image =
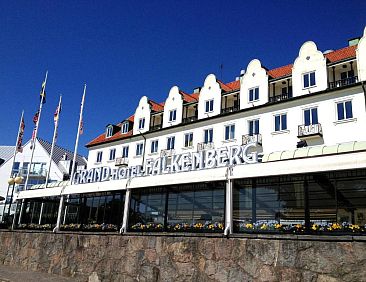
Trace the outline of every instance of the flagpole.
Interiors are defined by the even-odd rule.
[[[30,162],[28,167],[26,179],[24,187],[24,190],[27,190],[30,172],[33,160],[36,142],[37,140],[38,129],[41,116],[43,103],[45,95],[46,83],[47,83],[48,71],[46,71],[45,79],[43,83],[42,83],[40,104],[38,113],[38,118],[36,124],[34,135],[32,138],[33,143],[32,146],[32,150]],[[21,223],[22,215],[24,207],[24,200],[23,198],[21,205],[21,207],[18,219],[18,225]],[[15,225],[15,219],[12,224],[12,229],[14,229]],[[15,218],[15,216],[14,215],[14,220]]]
[[[82,121],[83,113],[84,102],[86,93],[86,84],[84,84],[84,88],[83,93],[80,110],[78,127],[74,150],[74,152],[71,171],[70,178],[70,184],[72,184],[74,173],[76,166],[76,159],[78,147],[79,138],[80,134],[80,129]],[[57,232],[60,230],[61,222],[61,215],[64,203],[64,195],[61,194],[58,214],[56,226],[53,230],[53,232]],[[63,218],[63,223],[64,225],[66,221],[67,211],[68,205],[67,207],[66,205]]]
[[[82,124],[83,112],[84,103],[86,92],[86,84],[84,84],[84,87],[82,99],[80,111],[79,120],[77,133],[75,145],[74,152],[72,167],[71,172],[71,178],[70,176],[71,183],[72,183],[76,166],[76,159],[78,147],[80,132],[81,122]]]
[[[59,119],[61,108],[62,99],[62,95],[60,95],[59,101],[57,109],[57,118],[55,122],[54,130],[50,155],[48,166],[45,183],[45,188],[47,188],[48,181],[49,181],[51,165],[52,161],[52,157],[56,140],[57,133],[58,127]]]
[[[15,146],[14,151],[13,157],[10,174],[9,178],[12,178],[13,174],[13,170],[17,152],[18,152],[18,145],[20,134],[21,129],[24,116],[24,111],[23,109],[21,116],[18,129],[17,137]],[[8,187],[6,197],[4,204],[2,216],[2,222],[4,218],[4,214],[6,205],[7,197],[9,193],[9,190],[11,186],[9,183]],[[9,205],[8,214],[9,216],[10,209],[12,202],[12,196]],[[14,187],[13,185],[13,189],[14,191]],[[13,193],[12,194],[13,196]]]
[[[42,87],[42,92],[39,109],[38,119],[36,125],[34,134],[33,139],[33,143],[31,157],[27,172],[27,174],[25,183],[24,190],[27,190],[27,187],[29,179],[30,170],[32,165],[34,154],[36,141],[37,139],[38,129],[42,111],[44,97],[46,86],[48,74],[48,71],[46,71],[46,73],[44,83],[44,87]]]

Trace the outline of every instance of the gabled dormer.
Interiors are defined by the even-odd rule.
[[[365,81],[366,79],[366,26],[362,37],[359,41],[356,51],[357,64],[358,70],[358,77],[359,81]]]
[[[222,90],[214,74],[209,74],[206,78],[203,86],[200,92],[198,106],[198,119],[206,118],[212,116],[219,115],[221,110],[221,96]]]
[[[247,69],[240,82],[240,108],[243,109],[264,104],[268,102],[268,75],[266,69],[262,67],[261,63],[258,59],[254,59],[248,64]]]
[[[120,127],[112,124],[108,124],[106,127],[105,136],[106,138],[110,138],[111,137],[120,130]]]
[[[133,131],[133,135],[135,135],[146,132],[149,130],[150,120],[151,110],[151,106],[147,97],[145,96],[144,96],[140,99],[138,107],[136,109],[134,117]]]
[[[173,86],[170,90],[168,97],[164,105],[163,126],[163,127],[167,127],[172,126],[178,124],[182,122],[183,100],[183,99],[182,95],[177,86]]]
[[[299,54],[295,61],[293,65],[292,73],[293,93],[293,97],[304,95],[308,95],[315,92],[326,90],[328,86],[327,73],[326,59],[321,51],[318,50],[316,44],[311,41],[307,41],[300,47]]]
[[[125,120],[121,122],[121,134],[127,134],[131,129],[132,131],[133,126],[133,122],[130,120]]]

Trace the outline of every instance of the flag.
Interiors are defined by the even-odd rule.
[[[39,111],[37,111],[34,116],[33,119],[33,123],[36,125],[38,121],[39,117]]]
[[[57,122],[59,118],[59,115],[61,111],[61,107],[60,110],[58,105],[54,114],[54,122],[56,127]]]
[[[32,151],[33,148],[36,135],[36,131],[37,127],[35,126],[33,130],[32,135],[30,148]]]
[[[79,130],[79,134],[82,135],[83,133],[83,129],[84,131],[83,126],[83,120],[81,120]]]
[[[46,84],[46,79],[42,84],[41,90],[40,93],[40,100],[42,103],[42,104],[46,103],[46,94],[45,90]]]
[[[17,146],[16,150],[21,153],[23,150],[22,144],[23,138],[25,127],[24,117],[22,117],[19,130]]]

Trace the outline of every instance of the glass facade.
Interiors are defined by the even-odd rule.
[[[345,171],[320,173],[304,175],[298,175],[239,180],[234,180],[233,191],[233,219],[235,231],[252,232],[272,231],[301,232],[311,233],[316,232],[354,232],[365,227],[366,221],[366,170]]]
[[[136,189],[131,192],[129,228],[130,231],[186,231],[194,232],[205,231],[207,232],[223,230],[225,197],[225,182],[212,182],[210,183],[189,184],[159,187],[148,189]]]

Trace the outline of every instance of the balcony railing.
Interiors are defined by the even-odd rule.
[[[154,131],[158,130],[162,128],[162,124],[156,124],[158,125],[154,125],[150,126],[150,131]]]
[[[345,79],[339,80],[333,82],[329,82],[329,87],[330,89],[354,84],[358,82],[358,76],[354,76]]]
[[[163,157],[169,157],[175,154],[175,150],[173,149],[163,149],[162,151],[161,149],[161,153],[160,156]]]
[[[233,112],[235,112],[239,110],[239,106],[231,106],[233,107],[229,107],[223,108],[221,110],[221,114]]]
[[[183,124],[192,122],[197,120],[199,118],[196,116],[190,116],[192,117],[183,118],[182,122]]]
[[[122,157],[118,157],[120,158],[116,158],[115,161],[115,166],[127,166],[128,164],[128,158]]]
[[[312,124],[310,125],[299,125],[298,128],[298,138],[303,138],[317,136],[323,136],[321,124]]]
[[[250,143],[256,143],[260,145],[262,144],[262,135],[260,134],[255,134],[251,135],[247,134],[248,135],[243,135],[242,138],[242,144],[245,145],[249,144]]]
[[[288,93],[282,93],[284,94],[277,95],[270,97],[269,98],[269,102],[274,103],[272,102],[277,102],[288,99],[289,97]]]
[[[198,143],[197,146],[197,150],[199,151],[211,149],[214,149],[214,143],[212,142],[207,143],[201,142],[203,143]]]

